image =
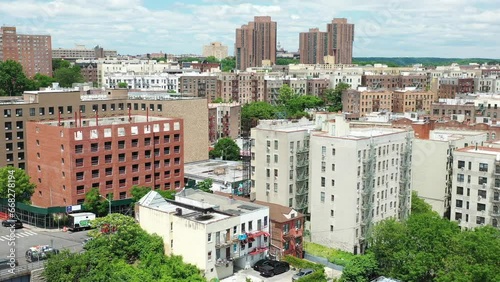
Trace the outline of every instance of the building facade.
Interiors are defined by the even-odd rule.
[[[354,37],[354,24],[347,23],[347,19],[343,18],[334,18],[331,23],[327,24],[328,42],[328,55],[333,56],[335,64],[352,64],[353,45]]]
[[[392,98],[392,112],[396,113],[415,112],[423,112],[430,113],[432,104],[436,99],[435,93],[429,91],[425,91],[413,89],[406,89],[404,90],[397,90],[393,91]]]
[[[328,54],[328,32],[322,32],[317,28],[312,28],[307,32],[303,32],[299,34],[299,41],[300,63],[303,64],[321,64],[325,63],[325,58]]]
[[[268,65],[271,66],[275,64],[276,60],[277,28],[277,23],[271,20],[271,17],[267,16],[256,16],[253,21],[236,29],[235,49],[236,65],[236,69],[243,71],[250,67],[260,67],[264,65]]]
[[[83,204],[87,192],[98,187],[100,195],[113,195],[113,200],[131,198],[130,190],[134,185],[147,186],[164,190],[180,190],[184,185],[183,167],[184,161],[183,131],[182,120],[141,116],[118,116],[114,117],[89,119],[74,119],[57,121],[31,122],[27,124],[28,173],[37,186],[31,200],[34,205],[43,207],[64,206]]]
[[[233,140],[241,136],[241,105],[238,103],[214,103],[208,105],[209,109],[209,141],[212,143],[216,142],[218,139],[227,137],[233,139]]]
[[[1,26],[0,29],[0,61],[12,60],[20,63],[26,76],[31,77],[38,73],[49,76],[52,76],[52,54],[51,35],[31,35],[17,34],[16,27]]]
[[[218,74],[217,84],[217,92],[219,96],[216,98],[220,98],[226,102],[236,102],[243,105],[247,103],[258,101],[266,101],[265,80],[265,75],[261,73],[239,72],[241,73],[222,73]]]
[[[217,76],[209,75],[183,75],[179,77],[180,86],[179,84],[179,91],[184,95],[195,97],[205,98],[210,102],[214,101],[217,97]]]
[[[236,268],[245,269],[254,265],[257,261],[266,257],[269,251],[269,208],[264,206],[234,199],[230,196],[216,195],[186,188],[182,193],[177,193],[175,201],[167,201],[154,191],[150,192],[139,201],[136,207],[136,218],[143,229],[152,234],[157,233],[164,241],[166,254],[182,255],[184,261],[195,265],[203,272],[205,277],[209,280],[213,278],[221,279],[231,276]]]
[[[83,94],[78,91],[70,90],[59,90],[31,91],[27,92],[21,97],[11,97],[0,102],[0,113],[3,117],[2,124],[0,128],[0,147],[9,149],[0,157],[0,167],[9,165],[25,169],[27,168],[26,125],[28,121],[57,121],[59,111],[62,119],[72,119],[76,113],[82,112],[82,118],[95,118],[97,109],[99,117],[126,116],[130,107],[130,113],[134,115],[147,115],[158,117],[175,117],[182,118],[184,122],[185,148],[185,161],[190,162],[208,159],[208,151],[199,148],[209,148],[208,135],[208,111],[206,99],[196,98],[175,98],[162,95],[148,95],[147,93],[129,94],[126,89],[108,89],[104,93],[95,95]]]
[[[207,57],[212,56],[220,60],[224,59],[229,56],[228,55],[228,47],[224,45],[223,46],[221,42],[212,42],[208,45],[203,46],[203,54],[202,52],[203,57]]]
[[[308,209],[309,171],[309,139],[310,131],[314,128],[314,124],[306,119],[303,119],[298,122],[294,122],[285,120],[261,120],[258,126],[251,129],[251,137],[253,141],[251,152],[252,180],[252,191],[255,192],[257,200],[294,208],[297,212],[306,213]]]
[[[485,225],[490,225],[499,229],[500,215],[500,149],[480,146],[470,146],[468,147],[456,150],[453,164],[454,168],[452,189],[451,196],[451,220],[457,221],[460,227],[469,229]]]
[[[411,203],[411,160],[413,136],[413,132],[404,130],[388,128],[351,128],[340,114],[335,117],[333,122],[329,116],[322,125],[322,130],[311,133],[310,150],[310,180],[309,203],[311,218],[311,241],[323,245],[354,253],[363,253],[376,223],[387,218],[404,219],[409,215]]]
[[[117,50],[106,50],[98,45],[92,49],[88,49],[83,45],[76,45],[75,48],[58,48],[52,50],[52,57],[56,59],[74,60],[79,59],[90,59],[105,58],[107,57],[112,58],[117,57]]]
[[[358,90],[348,89],[342,93],[342,97],[343,111],[347,113],[349,118],[356,119],[363,117],[373,112],[392,112],[392,92],[384,90],[375,91],[360,87]]]

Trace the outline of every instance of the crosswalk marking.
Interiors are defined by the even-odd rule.
[[[37,235],[37,233],[27,230],[29,231],[17,232],[15,234],[15,238],[21,238],[30,236]],[[10,235],[3,235],[5,236],[0,236],[0,241],[9,241],[11,237]]]

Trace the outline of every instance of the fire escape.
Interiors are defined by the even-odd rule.
[[[376,158],[376,149],[375,145],[372,140],[369,148],[367,157],[363,163],[363,185],[361,195],[362,193],[361,221],[361,229],[360,248],[360,252],[363,253],[366,248],[371,235],[373,224],[373,206],[374,192],[375,180]]]
[[[258,80],[254,75],[252,72],[251,79],[251,102],[259,101],[258,100],[258,90],[257,92],[258,86]]]
[[[215,119],[216,119],[212,114],[209,119],[209,141],[212,143],[216,141],[217,139],[217,123]]]
[[[230,135],[230,121],[229,123],[230,117],[228,113],[227,113],[223,116],[222,123],[222,136],[225,137],[229,137]]]
[[[236,74],[235,79],[233,79],[231,84],[232,86],[231,96],[231,100],[234,102],[240,102],[239,95],[239,75],[237,75]]]
[[[250,136],[250,127],[247,123],[245,126],[241,126],[242,128],[241,136],[242,140],[242,152],[241,156],[243,168],[243,196],[247,197],[250,195],[252,180],[251,181],[252,171],[251,160],[252,140]]]
[[[399,185],[400,183],[399,192],[399,220],[406,220],[409,215],[410,211],[411,179],[411,161],[412,147],[411,134],[409,131],[406,137],[406,143],[404,148],[401,153],[401,161],[400,178]]]
[[[490,214],[492,219],[491,218],[491,223],[493,227],[498,228],[500,227],[499,223],[500,221],[500,159],[497,159],[495,163],[495,172],[494,170],[495,181],[493,187],[493,196],[491,202],[492,200],[493,207]]]
[[[302,148],[298,148],[296,152],[296,208],[299,213],[307,214],[308,206],[308,194],[309,186],[308,188],[309,180],[309,140],[310,136],[308,134],[304,140]]]
[[[290,227],[290,230],[286,231],[287,232],[284,231],[282,235],[282,242],[287,243],[288,243],[289,249],[285,252],[285,256],[290,254],[299,258],[302,258],[303,248],[302,243],[303,231],[301,228],[295,227]]]
[[[445,210],[444,217],[448,219],[452,218],[451,217],[451,195],[452,191],[453,169],[453,155],[454,147],[450,143],[449,147],[449,151],[447,159],[447,175],[448,175],[446,183],[446,192],[444,206],[445,204]]]

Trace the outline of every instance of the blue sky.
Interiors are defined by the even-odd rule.
[[[354,56],[384,56],[481,57],[500,58],[500,15],[500,2],[481,0],[393,0],[385,1],[363,0],[270,0],[266,1],[224,0],[189,0],[183,1],[127,0],[0,0],[0,24],[17,26],[19,33],[41,34],[51,34],[53,47],[71,48],[76,44],[83,44],[89,47],[100,45],[108,49],[116,49],[121,54],[141,54],[162,51],[168,53],[201,53],[202,46],[212,41],[220,41],[229,46],[229,52],[233,51],[235,29],[251,20],[257,15],[268,15],[278,23],[278,40],[286,50],[297,51],[299,33],[315,26],[325,31],[327,23],[335,17],[344,17],[355,24]]]

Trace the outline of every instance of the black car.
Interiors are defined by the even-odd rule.
[[[23,223],[18,219],[9,219],[2,221],[2,226],[7,227],[13,227],[17,229],[22,228],[23,228]]]
[[[253,269],[257,271],[260,271],[260,267],[264,266],[265,265],[269,264],[270,260],[266,259],[262,259],[258,261],[253,265]]]
[[[277,261],[269,261],[269,263],[263,266],[259,269],[261,275],[270,277],[289,271],[290,267],[288,263],[287,262]]]

